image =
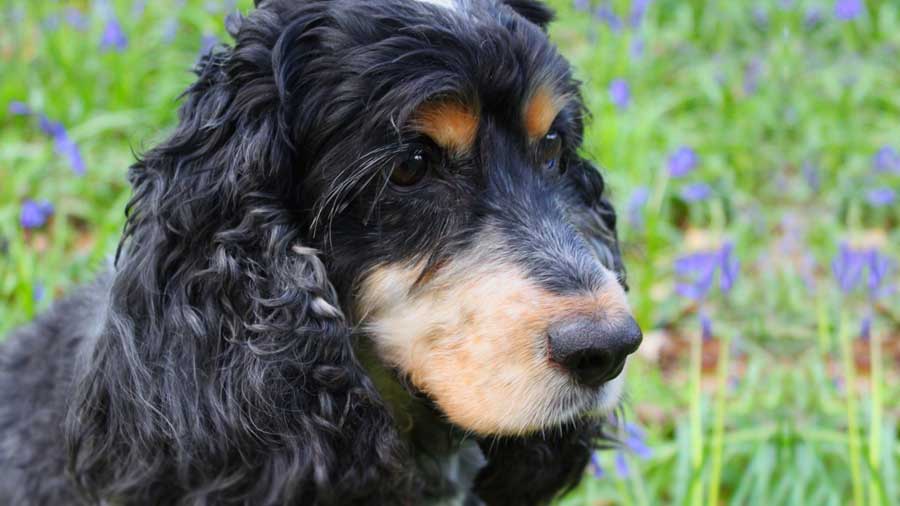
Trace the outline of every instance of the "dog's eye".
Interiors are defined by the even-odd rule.
[[[555,130],[550,130],[540,142],[538,149],[539,161],[543,170],[557,172],[563,172],[560,162],[560,158],[562,149],[562,142],[561,135]]]
[[[402,160],[392,171],[390,179],[393,184],[400,187],[408,187],[413,186],[420,182],[429,173],[433,160],[433,153],[426,147],[416,147],[409,152],[405,160]]]

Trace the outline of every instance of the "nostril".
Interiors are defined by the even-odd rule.
[[[637,350],[642,338],[641,330],[631,317],[613,322],[582,317],[561,322],[552,326],[549,330],[550,358],[574,376],[578,382],[588,386],[598,386],[617,377],[623,371],[627,355]]]

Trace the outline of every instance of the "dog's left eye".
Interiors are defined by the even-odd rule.
[[[427,146],[416,146],[407,153],[406,158],[401,160],[394,168],[391,174],[390,179],[393,184],[398,187],[410,187],[414,186],[424,179],[430,171],[435,158],[434,152]]]
[[[562,138],[558,131],[552,130],[541,139],[538,148],[538,158],[543,170],[548,171],[557,171],[562,172],[562,168],[560,165],[560,159],[562,148]]]

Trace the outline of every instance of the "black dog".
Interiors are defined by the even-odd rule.
[[[199,64],[197,82],[186,92],[178,126],[169,139],[145,155],[128,173],[134,193],[115,266],[94,284],[78,291],[3,344],[0,368],[0,503],[11,505],[304,505],[543,504],[578,482],[602,431],[602,420],[619,402],[624,359],[638,347],[641,334],[627,308],[613,210],[603,196],[604,182],[595,168],[578,156],[584,111],[576,81],[543,32],[552,14],[533,0],[269,0],[246,17],[228,20],[235,47],[211,51]]]

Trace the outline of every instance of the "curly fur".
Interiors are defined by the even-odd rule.
[[[413,15],[408,0],[374,2],[355,17],[340,14],[358,3],[347,0],[271,0],[246,17],[228,21],[235,47],[214,49],[199,62],[196,81],[184,94],[179,123],[167,140],[144,155],[128,172],[133,191],[120,249],[112,272],[57,303],[48,313],[10,337],[0,356],[0,503],[22,505],[418,505],[435,494],[432,477],[417,463],[416,445],[400,435],[394,415],[356,354],[353,324],[344,313],[362,262],[350,243],[338,244],[332,233],[363,237],[366,231],[346,220],[346,215],[371,216],[380,191],[377,170],[341,171],[369,153],[359,139],[383,140],[394,135],[384,124],[408,116],[423,88],[438,90],[457,84],[454,70],[414,82],[385,80],[384,89],[371,89],[355,76],[383,73],[403,75],[401,55],[417,45],[415,33],[381,44],[375,25],[401,27]],[[469,504],[540,505],[578,482],[600,432],[600,422],[588,418],[545,435],[481,441],[486,464],[475,479]],[[573,190],[583,198],[585,212],[574,225],[594,241],[592,247],[623,275],[615,234],[615,215],[603,196],[605,184],[597,171],[574,153],[580,141],[581,113],[574,114],[575,133],[566,148]],[[550,21],[550,12],[534,1],[508,1],[509,6],[541,27]],[[442,61],[449,69],[469,64],[421,51],[419,61]],[[432,32],[459,46],[458,26]],[[433,252],[437,239],[425,233],[416,248]],[[394,244],[372,253],[387,258]],[[352,61],[360,68],[334,68]],[[363,134],[347,136],[349,125]],[[356,50],[354,60],[339,59]]]

